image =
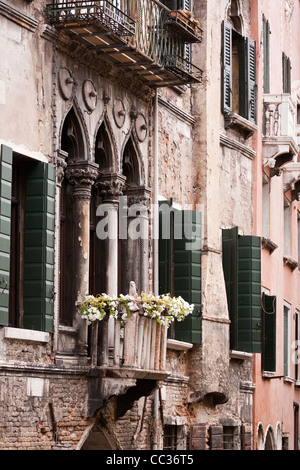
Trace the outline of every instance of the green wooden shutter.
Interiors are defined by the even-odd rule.
[[[223,71],[222,84],[222,111],[225,113],[232,112],[232,28],[230,24],[226,22],[223,22],[222,27],[222,67]]]
[[[299,314],[297,311],[295,314],[295,346],[294,357],[293,357],[295,365],[295,379],[298,380],[299,376]]]
[[[264,293],[262,295],[262,334],[263,338],[262,345],[262,370],[267,371],[276,371],[276,296],[270,296]]]
[[[174,217],[173,212],[171,208],[172,204],[172,200],[160,202],[159,215],[159,294],[168,294],[174,295],[173,278],[172,280],[173,272],[173,266],[174,262],[173,257],[173,247],[174,239],[173,241]]]
[[[51,332],[53,327],[53,297],[54,275],[54,209],[55,187],[55,169],[52,165],[40,162],[29,168],[26,187],[25,243],[24,276],[24,327],[27,328]]]
[[[238,239],[238,350],[256,353],[261,353],[261,238],[252,236],[240,236]]]
[[[175,296],[180,296],[188,302],[194,304],[194,309],[193,314],[189,316],[182,322],[176,322],[175,329],[175,339],[188,342],[201,344],[201,251],[200,247],[201,239],[201,228],[200,213],[195,211],[189,211],[185,210],[180,212],[181,217],[176,217],[176,213],[174,220],[174,292]],[[195,244],[190,243],[191,237],[191,232],[187,233],[191,229],[195,235]]]
[[[263,55],[264,75],[263,79],[264,81],[264,93],[270,93],[270,25],[268,20],[263,16]]]
[[[222,256],[224,275],[226,290],[229,315],[231,321],[230,326],[230,345],[231,349],[236,350],[237,348],[237,340],[238,336],[237,325],[238,300],[237,295],[237,277],[238,273],[237,252],[238,228],[236,227],[230,229],[223,229]]]
[[[1,146],[0,167],[0,325],[7,326],[9,321],[9,295],[10,273],[10,246],[11,224],[11,195],[12,173],[12,149],[4,145]]]
[[[246,116],[249,121],[256,123],[257,117],[257,95],[256,72],[256,42],[249,38],[246,38],[246,43],[247,65],[247,116]]]
[[[246,352],[261,352],[261,302],[260,298],[261,288],[261,263],[260,238],[251,236],[238,236],[238,229],[236,227],[232,229],[223,230],[223,266],[226,289],[229,314],[231,322],[230,329],[230,348]]]

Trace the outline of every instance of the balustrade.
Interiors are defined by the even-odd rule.
[[[167,327],[159,323],[155,320],[145,316],[142,311],[137,311],[124,320],[106,317],[100,322],[96,322],[91,325],[90,340],[90,344],[91,366],[105,368],[127,368],[148,371],[165,371],[166,363],[167,335]],[[113,345],[108,343],[109,329],[113,325],[114,333],[114,340]]]
[[[202,32],[195,20],[179,18],[176,13],[175,17],[168,8],[157,0],[123,0],[65,1],[60,2],[55,0],[47,6],[47,16],[52,24],[70,34],[89,47],[94,47],[97,52],[105,53],[123,66],[129,66],[133,73],[137,73],[151,84],[157,86],[164,86],[172,82],[172,74],[174,83],[188,83],[201,81],[202,71],[187,60],[186,45],[191,43],[200,42],[202,38]],[[167,70],[171,75],[165,76]]]

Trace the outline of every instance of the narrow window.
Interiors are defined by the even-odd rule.
[[[284,205],[284,253],[287,257],[291,255],[291,211],[290,204],[285,198]]]
[[[283,93],[291,93],[291,62],[289,57],[287,57],[285,53],[282,53],[282,81]]]
[[[284,376],[289,377],[290,375],[290,362],[291,340],[291,317],[290,319],[291,313],[290,306],[286,305],[284,305],[284,339],[283,337],[284,343]]]
[[[163,449],[166,450],[176,450],[177,448],[177,426],[175,425],[165,425],[164,428],[164,434]]]
[[[262,233],[263,237],[268,238],[269,238],[270,226],[270,209],[269,211],[270,203],[270,187],[269,180],[266,175],[263,175],[262,201]]]
[[[270,27],[269,22],[263,15],[263,64],[264,76],[263,81],[264,89],[264,93],[270,93]]]

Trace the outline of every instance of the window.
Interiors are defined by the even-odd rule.
[[[287,257],[291,255],[291,209],[290,204],[285,198],[284,203],[284,253]]]
[[[175,425],[165,425],[164,428],[164,434],[163,449],[166,450],[176,450],[177,448],[177,426]]]
[[[238,227],[223,230],[223,268],[225,280],[229,314],[231,322],[230,327],[230,346],[232,350],[238,350],[246,352],[261,352],[261,241],[259,237],[249,236],[240,236],[238,233]]]
[[[270,93],[270,34],[271,34],[269,22],[263,15],[263,58],[264,76],[263,81],[264,89],[264,93]]]
[[[256,124],[256,95],[257,91],[256,82],[256,43],[249,38],[245,38],[235,31],[230,23],[223,22],[223,39],[222,54],[223,76],[222,105],[222,110],[224,114],[229,113],[236,113],[250,121]]]
[[[295,340],[294,345],[293,362],[295,366],[295,376],[296,382],[299,378],[299,311],[296,311],[295,314]]]
[[[262,371],[276,372],[276,296],[272,296],[263,292],[262,297],[262,364]]]
[[[0,324],[52,332],[53,317],[54,247],[54,208],[55,186],[55,171],[52,165],[35,161],[13,153],[11,148],[1,145],[0,172],[1,201],[0,208],[0,247],[1,269],[0,314]]]
[[[287,305],[284,305],[284,355],[284,376],[289,377],[290,375],[290,362],[291,340],[291,311],[290,306],[286,304]]]
[[[269,180],[266,175],[263,174],[262,200],[262,233],[263,237],[268,238],[269,238],[270,222],[270,187]]]
[[[291,93],[291,62],[289,58],[287,57],[285,53],[282,53],[282,73],[283,89],[283,93]]]
[[[172,330],[172,336],[179,340],[194,343],[201,343],[201,319],[200,315],[201,303],[201,250],[200,246],[201,234],[201,226],[200,213],[195,211],[183,211],[175,209],[172,205],[172,201],[165,201],[160,204],[160,209],[159,264],[159,294],[168,293],[174,296],[182,296],[186,301],[194,304],[195,306],[193,314],[187,317],[184,322],[177,322],[175,330]]]
[[[300,270],[300,212],[298,212],[297,215],[297,221],[298,235],[297,233],[298,237],[298,265]]]

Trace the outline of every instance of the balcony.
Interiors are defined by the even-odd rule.
[[[68,1],[59,2],[54,0],[51,4],[47,5],[47,18],[58,30],[62,30],[72,38],[78,41],[112,62],[115,66],[133,74],[151,87],[157,87],[188,84],[201,82],[203,71],[187,60],[186,45],[202,41],[202,32],[196,22],[191,26],[191,20],[185,22],[163,5],[157,0],[122,0]]]
[[[296,126],[296,105],[289,94],[279,94],[277,95],[269,94],[264,96],[264,130],[263,147],[264,165],[271,167],[271,174],[280,175],[283,165],[296,161],[299,150],[297,139]]]

